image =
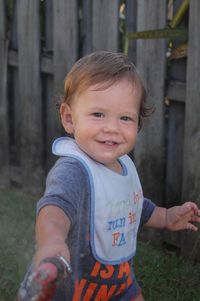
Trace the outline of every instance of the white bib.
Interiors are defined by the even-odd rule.
[[[86,168],[90,180],[91,194],[91,206],[90,223],[91,247],[94,257],[100,262],[104,264],[114,265],[127,261],[135,255],[136,247],[137,235],[143,204],[143,194],[139,178],[134,164],[130,158],[126,155],[121,157],[119,161],[124,169],[126,174],[121,175],[111,170],[102,164],[93,160],[77,146],[74,139],[62,137],[54,141],[52,149],[53,153],[60,156],[70,156],[78,159]]]

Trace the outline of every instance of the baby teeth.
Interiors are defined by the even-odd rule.
[[[115,143],[111,141],[105,141],[105,144],[112,145]]]

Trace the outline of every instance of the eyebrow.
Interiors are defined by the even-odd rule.
[[[139,115],[139,114],[140,113],[136,112],[136,110],[132,110],[134,111],[123,111],[119,114],[124,115],[140,116]],[[98,106],[93,106],[95,107],[90,107],[90,110],[95,111],[105,111],[110,108],[104,107],[106,108]]]

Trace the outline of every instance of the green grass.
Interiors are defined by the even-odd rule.
[[[34,199],[18,191],[11,190],[11,191],[0,190],[0,301],[12,301],[26,270],[27,266],[31,259],[34,251],[34,232],[35,210],[35,203]],[[200,264],[193,265],[181,257],[177,256],[171,252],[157,250],[149,245],[139,242],[137,255],[135,261],[135,271],[146,301],[200,301],[200,288],[199,284],[200,274]]]
[[[29,197],[20,192],[0,190],[0,301],[8,301],[13,300],[21,280],[25,272],[27,266],[33,254],[34,246],[34,231],[35,209],[35,203],[32,198]]]
[[[157,250],[148,244],[140,243],[138,247],[137,254],[135,262],[135,271],[137,275],[138,281],[142,289],[145,300],[150,301],[200,301],[200,288],[199,284],[200,276],[200,264],[196,264],[194,265],[186,261],[183,257],[179,256],[172,252],[162,251]]]

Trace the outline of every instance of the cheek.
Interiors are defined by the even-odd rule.
[[[130,126],[131,127],[124,128],[124,134],[128,136],[130,139],[132,136],[132,139],[135,139],[136,135],[137,137],[138,131],[138,126],[135,122],[134,125]]]
[[[77,122],[75,127],[74,128],[74,136],[77,141],[81,141],[81,143],[85,143],[83,142],[87,139],[89,131],[85,128],[84,124],[82,124],[78,122]]]
[[[131,131],[128,132],[130,133],[127,133],[127,138],[129,142],[129,143],[134,145],[136,141],[137,137],[137,130],[135,129]]]

